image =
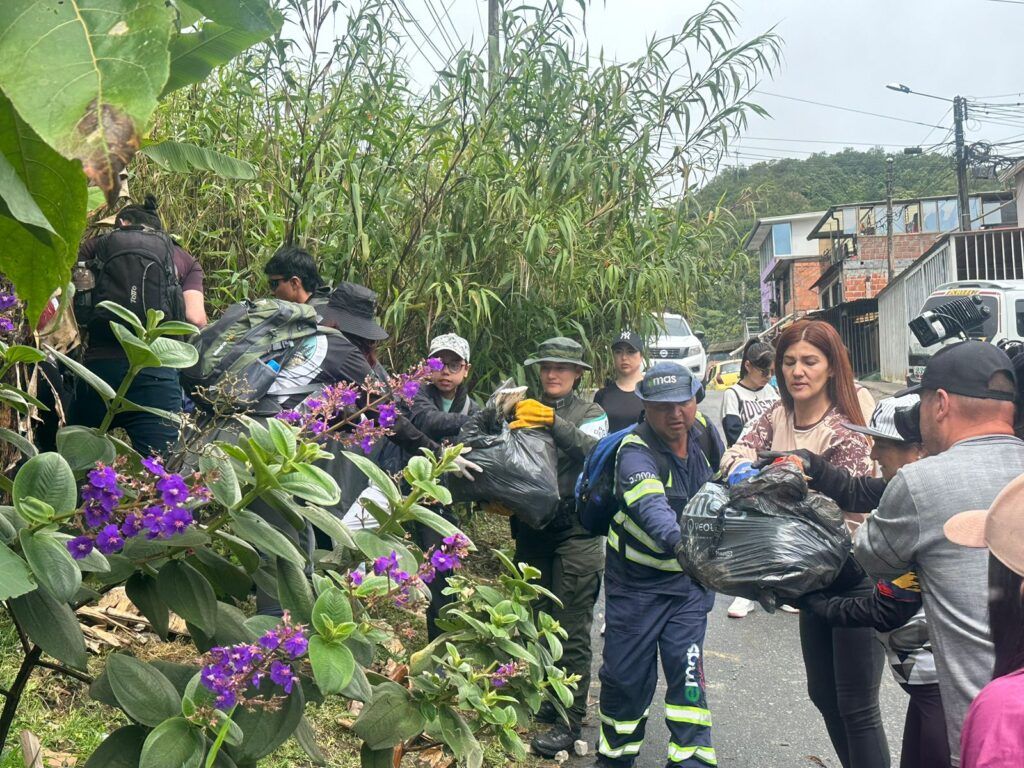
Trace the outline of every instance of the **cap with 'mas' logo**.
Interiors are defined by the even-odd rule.
[[[648,402],[684,403],[696,398],[699,403],[703,398],[703,387],[687,367],[674,363],[658,363],[647,371],[635,391],[640,400]]]

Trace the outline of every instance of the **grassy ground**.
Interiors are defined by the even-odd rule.
[[[44,748],[75,758],[80,766],[108,733],[128,722],[122,713],[90,699],[86,685],[44,669],[37,669],[30,680],[17,713],[10,741],[0,758],[0,768],[23,768],[24,764],[16,738],[22,729],[29,729],[38,736]],[[334,698],[319,706],[309,708],[307,713],[331,768],[351,768],[359,765],[359,741],[340,721],[349,718],[347,702]],[[478,514],[466,524],[467,532],[478,546],[478,552],[467,560],[466,567],[473,573],[491,575],[497,572],[497,563],[489,553],[494,549],[509,547],[508,524],[504,519]],[[21,648],[13,626],[5,614],[0,619],[0,686],[5,688],[12,683],[22,659]],[[312,768],[312,763],[294,740],[289,740],[270,757],[261,762],[261,768]],[[142,659],[160,657],[184,662],[195,656],[194,649],[184,642],[143,645],[133,651]],[[485,764],[492,766],[514,766],[495,743],[487,744]],[[410,648],[425,644],[425,626],[421,616],[413,620],[412,635],[404,640]],[[102,661],[93,656],[90,671],[96,675],[102,667]],[[540,764],[532,759],[528,765]]]

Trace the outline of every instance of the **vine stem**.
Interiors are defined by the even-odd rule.
[[[99,426],[97,432],[101,435],[105,434],[110,427],[115,416],[120,412],[122,403],[128,390],[141,369],[134,367],[130,367],[127,373],[121,382],[117,390],[113,399],[108,406],[103,420]]]

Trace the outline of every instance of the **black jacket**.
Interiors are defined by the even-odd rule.
[[[469,396],[465,384],[458,386],[450,411],[443,410],[443,399],[439,390],[432,384],[427,384],[421,387],[411,406],[410,417],[412,424],[431,439],[439,442],[448,439],[454,439],[471,415],[480,409]]]
[[[831,498],[844,510],[855,513],[865,513],[873,511],[878,505],[887,485],[885,479],[868,476],[852,476],[847,470],[837,467],[826,461],[821,461],[819,470],[809,484],[810,488]]]

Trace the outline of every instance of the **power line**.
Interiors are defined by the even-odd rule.
[[[783,142],[802,143],[831,144],[846,146],[866,146],[875,147],[879,146],[888,147],[902,147],[917,146],[919,145],[897,144],[892,144],[881,142],[869,142],[847,141],[825,140],[793,139],[761,137],[742,136],[740,140]]]
[[[758,89],[754,92],[774,97],[838,110],[911,124],[919,125],[932,128],[940,128],[944,126],[935,125],[893,116],[825,103],[813,100],[794,97],[764,91]]]
[[[430,16],[434,21],[434,25],[430,33],[431,35],[436,31],[440,33],[442,40],[449,50],[452,58],[456,57],[459,51],[465,48],[460,38],[458,45],[453,41],[442,21],[441,14],[435,10],[433,0],[424,0],[424,4]]]

